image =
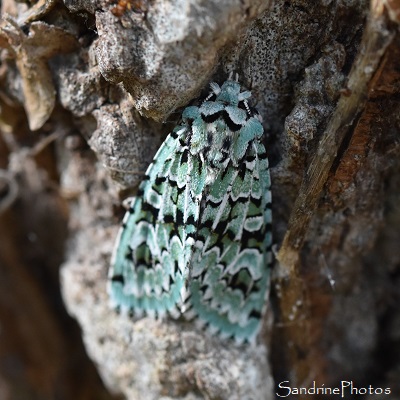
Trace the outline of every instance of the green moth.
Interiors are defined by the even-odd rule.
[[[270,176],[266,151],[262,142],[263,130],[258,113],[250,108],[247,101],[251,96],[250,91],[242,91],[239,82],[229,79],[221,86],[212,82],[211,93],[197,106],[189,106],[183,112],[181,122],[165,140],[148,169],[137,195],[125,216],[114,249],[109,276],[109,292],[112,304],[123,312],[138,316],[146,315],[157,317],[167,315],[177,318],[182,315],[224,338],[234,338],[238,343],[254,341],[259,330],[269,288],[269,271],[272,255]]]

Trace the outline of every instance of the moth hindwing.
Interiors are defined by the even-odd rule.
[[[237,342],[254,341],[259,330],[269,287],[269,268],[271,261],[271,206],[270,179],[266,150],[262,142],[263,128],[257,113],[246,104],[251,92],[242,91],[238,82],[228,79],[222,86],[212,83],[210,95],[198,106],[190,106],[183,111],[182,120],[160,147],[139,188],[138,194],[124,218],[113,253],[109,277],[109,292],[113,306],[136,315],[162,316],[168,314],[175,318],[182,314],[224,337],[233,337]]]

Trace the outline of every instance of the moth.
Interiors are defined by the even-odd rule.
[[[252,93],[242,90],[237,80],[228,79],[221,86],[211,82],[211,93],[197,106],[189,106],[184,109],[181,122],[164,141],[148,169],[137,194],[123,220],[112,256],[108,288],[112,306],[138,317],[145,315],[161,318],[166,314],[176,319],[182,315],[224,338],[233,338],[238,343],[254,341],[259,331],[269,289],[272,239],[271,230],[271,207],[270,176],[267,155],[263,142],[263,128],[260,115],[247,104]]]

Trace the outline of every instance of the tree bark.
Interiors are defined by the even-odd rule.
[[[378,394],[386,389],[392,398],[400,395],[399,276],[400,208],[400,101],[400,0],[362,0],[222,1],[148,0],[132,1],[42,0],[31,6],[11,0],[2,2],[0,92],[0,399],[112,399],[120,392],[128,399],[271,399],[297,388],[338,388],[348,398]],[[272,176],[273,208],[273,234],[276,250],[269,307],[257,345],[237,345],[196,329],[193,324],[169,320],[129,319],[109,309],[106,285],[111,252],[123,214],[122,199],[134,193],[161,142],[177,121],[181,108],[189,104],[212,81],[223,82],[231,72],[237,72],[241,83],[250,89],[256,106],[262,116]],[[301,400],[315,396],[311,391],[297,395]]]

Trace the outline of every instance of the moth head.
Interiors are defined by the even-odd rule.
[[[227,80],[221,87],[216,99],[218,101],[224,102],[226,105],[230,105],[237,106],[240,102],[245,100],[251,97],[251,91],[245,91],[241,92],[241,87],[239,83],[235,81],[231,80]]]

